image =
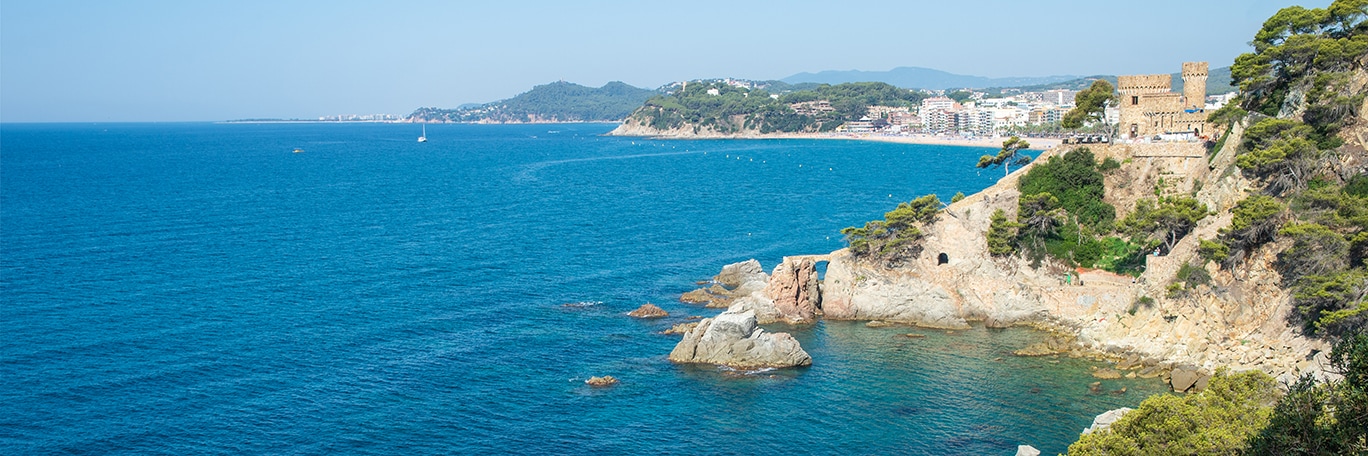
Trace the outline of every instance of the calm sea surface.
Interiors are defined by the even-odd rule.
[[[1042,337],[1028,330],[930,331],[835,322],[788,329],[814,357],[813,367],[740,376],[716,368],[672,365],[665,358],[679,337],[656,334],[686,316],[718,313],[676,301],[678,296],[728,263],[755,258],[771,269],[784,255],[828,252],[842,246],[837,230],[879,217],[897,203],[927,193],[975,193],[1000,175],[972,167],[985,149],[810,140],[665,141],[600,137],[610,125],[428,126],[429,143],[417,144],[418,126],[382,124],[4,124],[0,134],[0,454],[154,454],[491,454],[758,454],[770,452],[825,454],[1013,454],[1017,444],[1033,444],[1049,455],[1063,450],[1098,412],[1135,404],[1162,387],[1157,381],[1103,381],[1106,391],[1129,387],[1128,394],[1089,394],[1089,361],[1015,358],[1008,353]],[[648,301],[678,317],[643,322],[622,314]],[[583,383],[592,375],[614,375],[622,384],[594,390]],[[906,332],[924,333],[925,340],[895,337]]]

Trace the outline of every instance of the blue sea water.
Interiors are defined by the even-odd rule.
[[[601,137],[612,125],[428,126],[429,143],[418,144],[415,125],[378,124],[0,124],[0,447],[3,454],[583,454],[740,454],[770,452],[818,454],[1013,454],[1017,444],[1031,444],[1050,454],[1063,451],[1094,415],[1161,391],[1158,381],[1103,380],[1105,391],[1128,387],[1127,394],[1089,394],[1089,361],[1014,357],[1008,353],[1043,337],[1029,330],[933,331],[833,322],[788,329],[814,357],[813,367],[742,375],[711,367],[671,365],[665,358],[679,337],[657,334],[687,316],[717,313],[676,300],[725,264],[756,257],[769,269],[784,255],[825,252],[842,247],[838,229],[862,223],[921,193],[970,194],[991,184],[1000,174],[972,167],[986,149],[817,140],[659,140]],[[676,315],[656,322],[632,319],[623,314],[649,301]],[[597,390],[583,383],[593,375],[614,375],[621,384]],[[924,340],[897,337],[907,331],[925,334]]]

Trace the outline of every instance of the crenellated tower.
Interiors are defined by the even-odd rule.
[[[1206,87],[1206,83],[1208,76],[1208,62],[1183,62],[1181,76],[1184,84],[1183,89],[1183,94],[1184,98],[1183,107],[1188,110],[1197,109],[1203,109],[1205,105]]]

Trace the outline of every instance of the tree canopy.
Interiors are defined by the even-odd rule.
[[[1026,141],[1016,136],[1013,136],[1003,142],[1002,148],[996,156],[986,155],[982,155],[976,166],[979,168],[985,168],[995,166],[1001,166],[1004,168],[1005,176],[1010,174],[1010,166],[1014,163],[1021,165],[1028,164],[1031,158],[1019,151],[1030,148],[1030,144]]]
[[[1082,128],[1085,123],[1106,123],[1105,115],[1107,106],[1115,106],[1117,98],[1113,85],[1104,79],[1098,79],[1088,88],[1078,92],[1075,97],[1075,107],[1066,113],[1061,120],[1061,127],[1068,129],[1075,129]]]

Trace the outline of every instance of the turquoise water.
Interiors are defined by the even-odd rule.
[[[1105,390],[1129,387],[1126,395],[1089,394],[1088,361],[1014,358],[1007,353],[1041,338],[1031,331],[975,329],[956,333],[833,322],[789,329],[815,358],[813,367],[744,376],[710,367],[672,365],[665,359],[678,337],[656,334],[686,316],[715,314],[675,299],[727,263],[755,258],[771,268],[783,255],[826,252],[842,246],[837,230],[877,217],[897,203],[927,193],[973,193],[999,176],[972,167],[985,149],[832,141],[664,141],[600,137],[608,125],[500,126],[434,125],[421,145],[414,126],[382,124],[0,124],[0,333],[0,453],[200,454],[221,453],[493,454],[642,453],[701,454],[771,452],[882,454],[1012,454],[1024,442],[1050,453],[1062,451],[1096,413],[1137,402],[1161,388],[1157,381],[1103,381]],[[644,322],[622,315],[647,301],[679,316]],[[593,390],[582,383],[592,375],[614,375],[622,384]],[[897,337],[909,331],[928,335],[923,340]]]

